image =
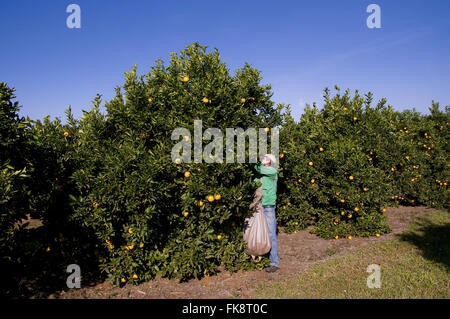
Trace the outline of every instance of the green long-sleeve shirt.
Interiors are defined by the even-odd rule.
[[[277,183],[278,177],[276,169],[272,167],[266,166],[260,163],[256,163],[254,167],[258,175],[254,180],[257,184],[262,176],[262,206],[271,205],[275,205],[276,201]]]

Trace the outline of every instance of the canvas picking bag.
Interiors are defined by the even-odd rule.
[[[250,205],[250,209],[254,211],[253,215],[249,218],[245,218],[245,228],[243,238],[247,245],[246,253],[252,256],[252,257],[255,262],[259,262],[263,256],[271,250],[271,240],[266,218],[264,214],[262,205],[261,201],[262,197],[262,189],[260,186],[256,191],[254,195],[254,199]]]

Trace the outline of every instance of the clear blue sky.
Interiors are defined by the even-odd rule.
[[[136,63],[140,74],[147,73],[158,57],[168,62],[169,52],[177,52],[189,44],[196,41],[211,48],[218,48],[224,61],[232,71],[243,66],[245,62],[262,71],[263,82],[272,84],[275,103],[291,103],[296,118],[302,113],[305,103],[317,102],[321,106],[323,89],[336,85],[365,93],[372,90],[377,100],[384,96],[397,111],[415,107],[421,113],[427,113],[433,99],[443,106],[450,104],[450,1],[424,0],[367,1],[363,0],[268,1],[264,0],[222,0],[144,1],[82,0],[32,1],[17,0],[0,2],[0,80],[16,88],[18,100],[22,105],[21,114],[38,120],[47,115],[57,116],[65,120],[64,111],[70,104],[77,118],[91,106],[91,102],[98,92],[108,100],[114,96],[114,87],[123,83],[125,73]],[[69,29],[66,25],[66,6],[76,2],[81,8],[81,29]],[[366,27],[367,5],[375,3],[381,6],[381,29],[370,29]]]

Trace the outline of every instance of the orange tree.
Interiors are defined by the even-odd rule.
[[[17,101],[13,101],[15,97],[14,93],[15,89],[8,87],[6,83],[0,81],[0,263],[1,269],[8,275],[4,279],[0,293],[4,293],[4,289],[8,289],[15,284],[11,280],[16,273],[18,258],[15,252],[14,225],[23,218],[25,218],[29,201],[25,180],[28,178],[29,163],[22,155],[27,149],[29,136],[26,129],[29,121],[18,115],[20,107]]]
[[[17,101],[13,102],[15,89],[8,87],[6,83],[0,81],[0,181],[1,185],[0,210],[0,220],[1,230],[5,232],[10,231],[13,224],[25,216],[28,198],[24,184],[24,180],[28,175],[27,169],[28,163],[22,154],[26,151],[29,137],[28,133],[26,129],[29,121],[22,118],[18,114],[20,107]]]
[[[85,112],[80,120],[74,120],[58,130],[61,137],[67,130],[69,147],[66,156],[72,159],[75,166],[70,179],[76,190],[70,194],[70,204],[73,210],[70,221],[84,228],[85,233],[95,234],[96,239],[91,243],[96,249],[95,257],[101,268],[115,284],[136,283],[153,278],[156,274],[179,279],[197,278],[215,273],[219,264],[231,271],[239,269],[251,269],[256,266],[244,252],[245,245],[242,239],[242,228],[255,187],[252,182],[253,173],[251,164],[172,162],[171,149],[177,141],[170,140],[174,128],[188,128],[191,134],[180,137],[192,142],[194,120],[202,120],[203,129],[214,127],[225,132],[225,128],[274,127],[281,122],[280,110],[283,106],[273,107],[271,88],[260,84],[261,77],[258,71],[246,64],[232,76],[216,50],[208,53],[204,47],[194,43],[178,54],[172,53],[167,66],[160,59],[146,76],[137,76],[135,66],[126,76],[123,88],[116,88],[116,97],[105,103],[106,115],[100,112],[101,98],[97,97],[91,110]],[[261,265],[267,264],[267,258]]]
[[[28,186],[30,193],[30,204],[29,211],[32,218],[41,220],[43,226],[28,237],[21,240],[34,242],[34,249],[33,260],[27,260],[29,268],[33,268],[36,263],[40,263],[40,268],[52,273],[58,273],[65,272],[65,267],[74,262],[78,264],[88,273],[98,276],[97,262],[95,256],[99,252],[94,244],[96,239],[95,234],[91,233],[81,225],[72,219],[73,213],[73,208],[70,202],[70,197],[79,192],[72,178],[73,173],[81,166],[80,162],[85,160],[73,156],[74,150],[77,146],[74,142],[74,129],[75,121],[69,108],[66,112],[68,121],[64,125],[58,117],[51,121],[48,116],[41,120],[32,121],[30,148],[28,156],[32,164],[33,169],[30,175]]]
[[[70,145],[67,141],[68,136],[59,133],[63,129],[59,119],[52,122],[45,118],[43,123],[20,117],[18,113],[20,107],[18,102],[13,102],[15,89],[10,89],[5,83],[0,83],[0,236],[1,266],[8,275],[1,290],[9,295],[27,294],[26,289],[22,292],[18,284],[19,280],[29,279],[34,281],[45,272],[64,274],[66,266],[81,257],[90,257],[77,248],[84,246],[79,240],[84,238],[84,245],[91,240],[67,221],[72,211],[68,203],[68,194],[73,190],[68,178],[74,165],[67,156]],[[34,219],[40,219],[45,227],[27,228],[27,223],[17,223],[28,216]]]
[[[445,113],[439,109],[439,103],[433,103],[430,109],[430,115],[423,116],[423,120],[420,122],[420,126],[415,126],[416,136],[413,140],[417,149],[420,149],[422,153],[425,153],[424,162],[426,168],[424,172],[418,173],[427,177],[428,183],[422,187],[422,197],[416,196],[423,202],[430,206],[441,208],[441,207],[450,208],[450,191],[448,186],[450,182],[450,173],[448,156],[450,153],[450,148],[448,142],[450,139],[450,129],[449,125],[450,119],[450,106],[445,107]],[[420,167],[416,166],[412,168],[420,171]]]
[[[389,232],[383,213],[383,209],[391,192],[387,177],[382,170],[373,165],[370,148],[360,142],[364,139],[377,136],[378,127],[370,128],[375,116],[380,118],[382,113],[387,111],[381,102],[374,110],[370,112],[371,94],[361,97],[358,93],[351,99],[348,90],[341,96],[337,87],[338,93],[332,99],[327,88],[324,95],[325,101],[324,109],[319,110],[314,103],[313,108],[307,106],[299,122],[295,121],[287,111],[281,133],[282,170],[280,202],[278,211],[281,224],[289,231],[303,228],[310,224],[314,224],[313,232],[324,238],[332,238],[350,236],[367,236]]]
[[[399,203],[412,205],[423,204],[433,207],[448,207],[449,202],[448,184],[449,180],[448,157],[449,151],[448,142],[449,134],[448,123],[449,119],[448,106],[445,113],[439,110],[439,105],[434,103],[430,110],[430,115],[422,115],[415,111],[407,110],[397,114],[396,119],[391,127],[395,130],[391,133],[396,136],[396,148],[391,145],[386,147],[387,151],[380,158],[386,172],[391,175],[391,179],[395,186],[396,192],[391,198],[395,204]]]
[[[342,97],[337,87],[337,94],[332,99],[327,88],[324,95],[325,103],[323,110],[307,107],[299,122],[295,122],[288,111],[285,116],[281,138],[283,156],[282,165],[280,221],[288,231],[303,228],[311,224],[315,225],[313,232],[325,238],[348,236],[367,236],[389,231],[382,213],[386,205],[426,205],[434,207],[449,207],[448,119],[448,106],[445,112],[440,111],[438,104],[433,103],[429,115],[422,115],[414,110],[394,111],[383,97],[375,107],[371,107],[372,95],[369,91],[363,99],[357,91],[351,100],[348,89]]]

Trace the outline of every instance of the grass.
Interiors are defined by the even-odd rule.
[[[420,298],[450,298],[450,212],[438,211],[427,214],[410,224],[407,231],[391,240],[364,246],[321,264],[313,265],[301,272],[274,284],[260,286],[257,291],[257,298],[348,298],[352,299],[363,298],[411,299]],[[379,264],[381,271],[381,288],[371,288],[367,287],[367,278],[371,274],[365,271],[370,264]]]

